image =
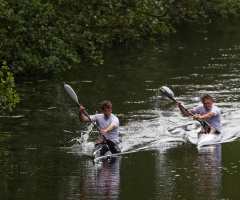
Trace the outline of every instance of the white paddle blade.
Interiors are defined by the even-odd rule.
[[[75,102],[77,103],[78,102],[78,98],[76,94],[72,88],[70,87],[72,86],[70,86],[66,84],[65,83],[64,87],[67,92],[74,101]]]
[[[174,94],[171,89],[165,86],[162,86],[160,89],[160,91],[168,97],[170,98],[174,98]]]

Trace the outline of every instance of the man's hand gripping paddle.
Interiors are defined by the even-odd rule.
[[[103,137],[106,141],[112,154],[120,153],[121,151],[117,144],[113,141],[112,140],[107,138],[103,135]],[[78,102],[78,98],[76,94],[73,89],[69,85],[65,84],[64,87],[67,92],[69,95],[77,105],[79,108],[81,104]],[[85,110],[83,110],[84,115],[87,116],[91,123],[96,127],[99,132],[100,132],[100,130],[97,125],[93,122]]]
[[[161,92],[169,98],[174,101],[177,102],[177,101],[174,97],[174,92],[173,94],[172,90],[165,86],[162,86],[160,89]],[[209,133],[211,128],[210,129],[210,125],[206,122],[198,119],[196,119],[202,126],[206,132],[207,133]],[[191,115],[194,116],[194,114],[190,112],[190,111],[180,104],[181,107],[185,110]]]

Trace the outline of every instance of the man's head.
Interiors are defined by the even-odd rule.
[[[102,112],[104,114],[105,118],[109,118],[112,112],[112,105],[110,101],[105,100],[105,102],[104,100],[101,104]]]
[[[207,93],[203,95],[202,98],[202,102],[204,106],[204,107],[206,110],[210,110],[212,106],[213,102],[213,99],[211,95]]]

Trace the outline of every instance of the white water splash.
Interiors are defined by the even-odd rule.
[[[169,122],[168,118],[163,117],[160,112],[154,111],[149,111],[149,113],[154,113],[154,118],[147,120],[132,120],[124,126],[120,128],[122,144],[122,148],[123,152],[130,152],[137,151],[145,149],[158,149],[160,150],[167,149],[180,142],[186,141],[182,134],[178,132],[172,133],[169,130]],[[150,116],[145,116],[146,118]]]
[[[123,126],[120,126],[120,146],[123,154],[127,153],[136,152],[142,150],[156,149],[161,152],[173,147],[183,142],[185,143],[188,141],[196,145],[198,141],[198,133],[200,129],[200,124],[191,117],[184,117],[176,107],[173,107],[173,109],[167,112],[165,111],[160,111],[152,110],[147,112],[139,111],[139,113],[133,115],[129,118],[129,122]],[[236,105],[232,107],[231,105],[232,109],[224,109],[224,112],[222,112],[222,137],[220,143],[230,142],[239,138],[240,136],[240,130],[238,126],[240,119],[240,109]],[[70,142],[76,142],[72,147],[73,150],[79,154],[91,155],[94,148],[94,142],[89,142],[89,134],[92,130],[92,126],[90,125],[87,130],[82,133],[80,137],[74,139]],[[188,106],[189,108],[193,107],[197,104],[195,103]],[[224,107],[225,105],[219,104],[218,107]],[[97,131],[94,135],[95,140],[96,139]]]

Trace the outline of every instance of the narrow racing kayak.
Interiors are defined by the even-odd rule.
[[[101,157],[108,157],[112,156],[112,154],[110,150],[108,145],[106,144],[104,144],[100,143],[102,144],[97,144],[96,143],[95,148],[93,152],[93,155],[94,159]]]
[[[119,147],[116,143],[100,143],[95,145],[95,149],[93,151],[93,155],[92,153],[94,160],[94,162],[97,162],[103,159],[115,157],[115,156],[120,154],[121,153],[121,149]],[[110,140],[110,141],[114,142],[111,140]]]
[[[203,146],[214,144],[219,143],[221,139],[221,134],[209,133],[211,134],[199,134],[199,139],[197,145],[198,149],[199,148]]]

